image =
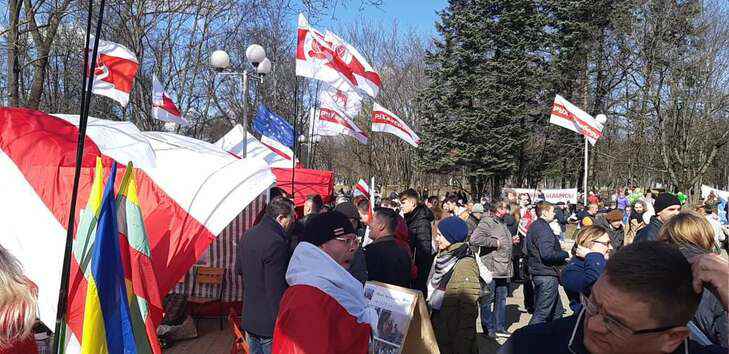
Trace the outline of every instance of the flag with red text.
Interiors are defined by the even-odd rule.
[[[416,133],[402,120],[390,111],[381,106],[376,101],[373,106],[371,121],[372,121],[372,131],[383,132],[394,134],[413,146],[418,147],[420,143],[420,139]]]
[[[602,135],[603,125],[590,115],[568,101],[559,95],[556,95],[550,117],[550,123],[554,124],[583,135],[593,146]]]
[[[336,109],[347,115],[350,119],[357,116],[361,110],[362,106],[362,96],[353,90],[346,91],[338,89],[333,86],[325,84],[323,88],[319,93],[319,106],[325,108]]]
[[[368,137],[365,132],[360,129],[354,122],[339,110],[321,107],[323,108],[317,109],[312,108],[310,115],[310,126],[311,136],[326,136],[347,135],[353,137],[363,144],[368,144]]]

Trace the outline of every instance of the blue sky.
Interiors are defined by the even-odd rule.
[[[334,17],[333,19],[331,13],[317,21],[317,26],[329,28],[336,28],[338,24],[345,24],[353,22],[357,19],[362,18],[390,23],[395,19],[403,29],[413,28],[417,32],[425,36],[430,36],[436,33],[434,23],[438,17],[435,12],[447,7],[447,0],[383,0],[383,5],[378,7],[370,6],[361,7],[361,0],[349,0],[345,7],[340,4],[334,11]]]

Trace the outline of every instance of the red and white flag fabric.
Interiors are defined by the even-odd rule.
[[[603,124],[599,122],[593,117],[568,101],[559,95],[556,95],[553,105],[550,117],[550,123],[554,124],[583,135],[593,146],[602,135]]]
[[[292,161],[293,151],[288,147],[273,139],[263,136],[260,142],[249,131],[247,134],[240,124],[236,124],[230,131],[214,144],[223,150],[240,157],[244,156],[243,151],[243,142],[246,138],[246,158],[262,158],[271,168],[292,168]],[[296,162],[297,167],[301,167],[298,158]]]
[[[371,119],[372,123],[372,131],[391,133],[399,137],[414,147],[418,147],[420,143],[420,139],[416,133],[403,121],[393,113],[381,106],[376,101],[373,106]]]
[[[334,109],[322,107],[318,109],[312,108],[310,112],[310,128],[311,136],[328,136],[347,135],[353,137],[363,144],[368,144],[368,137],[365,132],[360,129],[353,121],[340,111]]]
[[[322,33],[309,25],[304,15],[300,14],[298,20],[298,38],[296,54],[296,75],[323,81],[341,90],[348,90],[355,89],[360,90],[373,97],[377,95],[381,87],[381,80],[379,75],[356,49],[331,32]]]
[[[161,83],[157,78],[155,74],[153,77],[152,106],[153,117],[159,120],[176,123],[185,126],[189,125],[189,123],[182,115],[179,109],[169,96],[165,91]]]
[[[127,105],[136,74],[139,68],[139,63],[134,53],[126,47],[116,43],[103,40],[99,40],[96,66],[93,71],[94,78],[92,90],[92,93],[110,98],[118,102],[123,106]],[[91,49],[87,48],[87,52],[90,58],[92,54]]]
[[[141,132],[128,122],[109,121],[89,117],[88,126],[80,178],[76,230],[81,230],[80,217],[91,193],[96,169],[96,158],[100,156],[104,175],[108,175],[113,163],[118,165],[117,185],[121,184],[128,162],[134,161],[137,202],[149,243],[149,266],[157,278],[153,289],[134,286],[135,295],[144,298],[145,293],[167,294],[200,257],[226,226],[250,203],[276,182],[269,167],[260,159],[239,159],[209,143],[170,133],[158,132]],[[55,321],[69,210],[68,197],[71,193],[74,175],[78,116],[55,116],[22,108],[0,108],[0,192],[5,202],[0,204],[0,228],[3,232],[2,243],[21,263],[25,273],[38,287],[40,319],[50,327]],[[66,353],[79,353],[82,340],[86,290],[88,282],[83,263],[78,262],[75,241],[70,274],[67,322],[69,336]],[[152,322],[158,325],[163,313],[161,303],[149,302],[148,309]],[[119,234],[121,251],[134,257],[137,248],[125,235]]]
[[[362,108],[362,96],[353,90],[347,91],[338,89],[331,85],[325,84],[323,88],[319,93],[319,107],[334,109],[338,110],[347,115],[350,119],[358,115]]]
[[[355,197],[359,196],[363,196],[369,200],[370,198],[370,193],[368,184],[363,179],[359,179],[359,181],[355,184],[353,192],[353,196]]]

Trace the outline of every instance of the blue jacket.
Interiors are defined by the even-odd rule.
[[[540,218],[531,224],[524,241],[524,247],[526,250],[529,273],[533,276],[551,276],[558,277],[558,272],[555,266],[563,265],[569,254],[561,249],[558,237],[552,231],[548,223],[544,219]]]
[[[562,282],[566,293],[570,301],[570,307],[574,313],[578,313],[581,309],[580,293],[589,296],[591,292],[591,288],[603,272],[607,261],[601,253],[592,252],[587,254],[583,260],[578,257],[572,257],[562,274]]]

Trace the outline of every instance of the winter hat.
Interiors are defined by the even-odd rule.
[[[468,233],[468,229],[467,225],[463,220],[456,216],[452,216],[444,219],[438,222],[438,229],[444,238],[448,240],[451,244],[465,241]]]
[[[303,237],[301,241],[305,241],[314,245],[319,246],[337,237],[340,237],[347,234],[354,234],[355,232],[351,223],[347,217],[341,213],[336,211],[333,211],[320,214],[312,214],[313,216],[307,223]]]
[[[342,214],[348,218],[357,219],[355,220],[360,220],[360,216],[358,211],[354,204],[354,203],[347,201],[348,202],[344,202],[337,205],[334,210]]]
[[[477,203],[473,205],[471,213],[484,213],[484,207],[481,203]]]
[[[675,205],[679,206],[681,205],[680,201],[677,197],[672,194],[668,193],[660,193],[655,200],[654,205],[654,209],[656,214],[660,213],[663,210],[668,207]]]
[[[613,222],[622,221],[623,219],[623,213],[624,212],[619,209],[614,209],[606,213],[605,217],[607,221],[611,223]]]

